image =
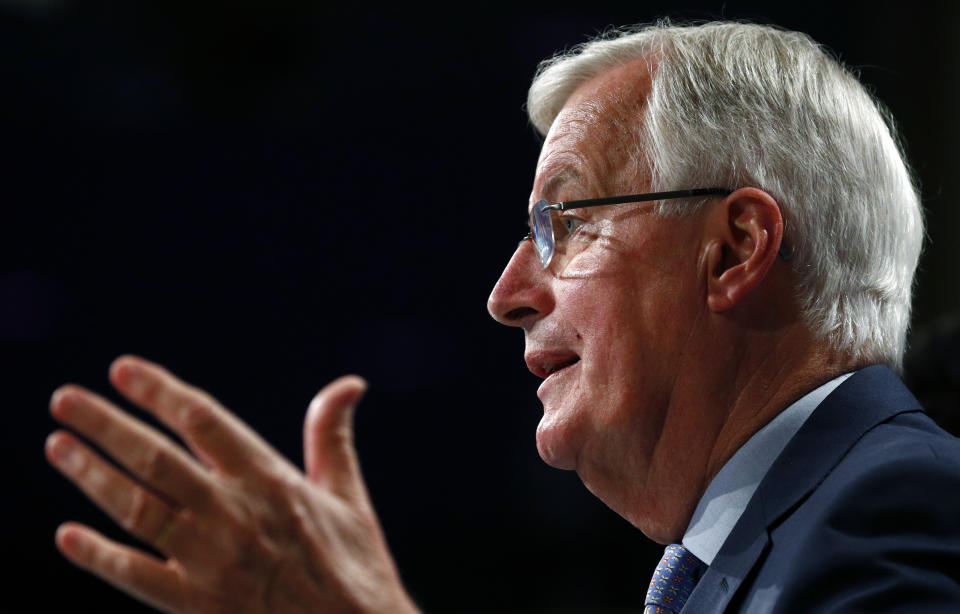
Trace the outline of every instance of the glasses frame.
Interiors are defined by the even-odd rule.
[[[714,187],[658,192],[550,203],[545,199],[541,199],[531,208],[529,222],[530,230],[523,240],[533,239],[534,249],[540,259],[543,269],[548,268],[553,258],[555,241],[550,211],[564,211],[581,208],[674,199],[716,195],[730,195],[734,190]]]

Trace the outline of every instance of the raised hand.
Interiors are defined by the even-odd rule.
[[[50,403],[53,417],[95,443],[136,478],[117,470],[76,437],[61,429],[48,436],[46,457],[122,527],[166,555],[166,560],[111,540],[76,522],[59,526],[56,545],[69,560],[133,596],[163,611],[199,613],[286,612],[417,612],[401,583],[363,483],[352,441],[352,412],[366,388],[362,378],[345,376],[326,386],[312,401],[304,425],[306,474],[297,469],[247,426],[206,393],[183,382],[158,365],[127,355],[116,360],[110,370],[110,381],[129,400],[146,409],[183,438],[192,455],[157,430],[136,419],[103,398],[81,387],[69,385],[56,390]]]

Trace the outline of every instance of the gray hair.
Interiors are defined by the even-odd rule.
[[[649,169],[652,190],[755,186],[769,192],[780,204],[797,281],[796,292],[805,323],[814,334],[861,364],[884,363],[900,368],[910,316],[912,282],[923,240],[923,222],[918,193],[906,164],[890,114],[851,73],[804,34],[753,24],[717,22],[698,26],[676,26],[665,22],[611,32],[541,63],[528,94],[527,111],[534,126],[544,135],[573,91],[596,74],[638,59],[647,59],[652,77],[652,89],[634,135]]]

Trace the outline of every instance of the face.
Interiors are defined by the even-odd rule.
[[[682,381],[688,341],[696,328],[704,295],[698,272],[698,214],[681,218],[654,216],[650,205],[641,203],[567,211],[556,224],[570,235],[558,240],[558,254],[548,269],[542,269],[530,240],[520,244],[490,296],[488,308],[499,322],[524,329],[526,345],[525,359],[530,370],[544,379],[537,393],[545,410],[537,432],[537,446],[542,459],[556,467],[576,470],[589,489],[632,522],[638,500],[645,497],[664,445],[674,398]],[[643,64],[633,64],[600,75],[577,89],[555,121],[543,145],[530,202],[543,198],[553,202],[648,191],[649,182],[643,160],[622,137],[640,116],[649,88]]]

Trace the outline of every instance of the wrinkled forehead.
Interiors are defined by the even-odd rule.
[[[649,172],[642,163],[640,132],[644,110],[651,86],[648,61],[641,59],[606,70],[585,82],[574,91],[551,126],[541,151],[533,193],[549,199],[556,199],[553,193],[563,184],[575,181],[592,186],[594,190],[606,190],[623,187],[619,183],[635,183],[649,178]]]

